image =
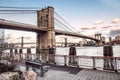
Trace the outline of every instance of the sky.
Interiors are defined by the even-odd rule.
[[[101,33],[105,36],[108,37],[112,36],[113,37],[118,34],[120,33],[120,4],[120,0],[0,0],[0,6],[18,7],[37,7],[44,8],[46,6],[50,6],[54,7],[55,11],[56,12],[62,16],[62,17],[79,31],[83,34],[87,35],[92,36],[96,33]],[[16,19],[16,21],[29,23],[32,24],[36,25],[36,15],[32,15],[33,14],[29,15],[26,15],[28,16],[22,15],[16,17],[11,18],[11,15],[7,15],[7,17],[9,17],[12,21],[12,19]],[[2,18],[5,17],[6,19],[6,14],[4,17],[2,14]],[[23,19],[20,19],[21,18]]]

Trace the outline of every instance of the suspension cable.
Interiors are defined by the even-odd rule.
[[[33,14],[37,12],[35,12],[0,12],[0,14]]]
[[[7,8],[11,9],[9,8],[14,9],[42,9],[42,7],[16,7],[4,6],[0,6],[0,8]]]
[[[61,27],[65,30],[67,31],[69,30],[65,28],[59,24],[55,22],[55,24]]]
[[[55,18],[59,23],[66,27],[70,30],[73,31],[72,29],[67,26],[59,20],[56,18]]]
[[[2,12],[31,12],[36,11],[38,10],[0,10]]]
[[[78,30],[77,30],[72,26],[70,25],[72,24],[70,24],[58,14],[58,13],[54,11],[55,14],[59,17],[66,23],[73,29],[78,32]]]

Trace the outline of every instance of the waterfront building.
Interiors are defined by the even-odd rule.
[[[86,45],[87,43],[87,39],[83,39],[82,42],[83,45]]]
[[[112,42],[112,38],[110,36],[109,38],[109,43],[111,43]]]
[[[120,44],[120,35],[117,35],[115,38],[115,42],[116,44]]]
[[[106,39],[103,35],[102,40],[103,42],[107,42],[104,40]]]
[[[3,43],[4,43],[4,30],[2,29],[0,29],[0,44]]]

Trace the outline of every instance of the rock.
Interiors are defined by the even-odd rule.
[[[20,71],[20,67],[18,66],[16,66],[13,71],[16,72]]]
[[[16,58],[15,59],[16,61],[20,61],[20,55],[18,54],[16,54]]]
[[[37,76],[37,75],[32,69],[27,71],[26,70],[24,77],[25,75],[25,80],[36,80]]]
[[[0,60],[0,63],[6,65],[8,64],[8,61],[6,60]]]
[[[19,74],[16,72],[5,72],[0,75],[0,80],[21,80]]]
[[[9,72],[14,71],[14,69],[16,65],[11,63],[12,62],[10,62],[6,60],[0,60],[0,73],[4,72],[8,72],[11,71]]]

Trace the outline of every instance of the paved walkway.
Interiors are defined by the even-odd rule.
[[[67,80],[120,80],[120,74],[113,72],[104,71],[94,70],[82,69],[84,70],[82,70],[76,75],[74,75],[76,76],[70,79]]]
[[[39,77],[38,75],[38,80],[120,80],[120,74],[118,73],[107,71],[103,71],[88,69],[82,69],[74,67],[69,67],[53,65],[48,65],[50,66],[49,71],[43,76],[45,77]]]
[[[50,69],[49,70],[44,76],[45,77],[39,77],[39,79],[37,80],[68,80],[74,77],[75,77],[76,74],[77,76],[77,72],[78,74],[81,69],[79,68],[71,67],[59,66],[55,66],[51,65],[53,66],[50,65]]]
[[[92,70],[85,69],[81,70],[78,74],[71,74],[67,72],[62,71],[50,70],[48,72],[44,77],[39,77],[39,79],[37,80],[120,80],[120,74],[113,72],[108,72],[104,71]]]

